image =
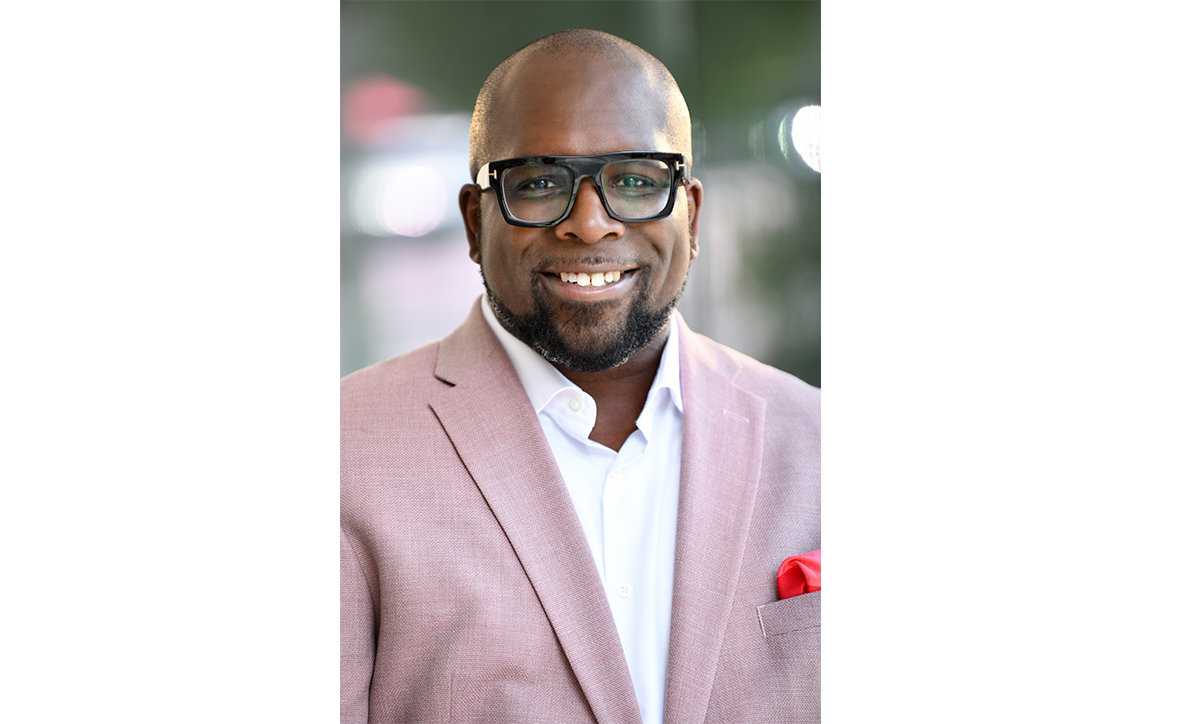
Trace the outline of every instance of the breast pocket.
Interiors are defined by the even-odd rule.
[[[821,621],[821,591],[816,591],[779,601],[757,606],[760,626],[768,648],[777,654],[786,657],[801,657],[806,658],[819,657]]]
[[[768,638],[806,631],[819,631],[821,626],[821,591],[816,591],[775,602],[757,606],[761,626],[764,637]]]

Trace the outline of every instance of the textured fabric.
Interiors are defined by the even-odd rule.
[[[673,579],[682,438],[682,394],[679,381],[678,326],[673,317],[656,374],[634,431],[617,452],[589,439],[597,416],[595,401],[540,355],[500,326],[488,304],[481,296],[481,312],[506,353],[534,409],[574,506],[600,575],[636,693],[643,724],[663,724]]]
[[[604,589],[574,508],[537,419],[512,366],[476,306],[464,324],[443,341],[355,373],[342,381],[342,722],[640,722],[637,700]],[[685,410],[665,712],[667,724],[819,722],[820,591],[778,601],[776,569],[788,555],[820,548],[820,391],[691,332],[680,320],[680,379]]]

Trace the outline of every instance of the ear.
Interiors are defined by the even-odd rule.
[[[460,210],[462,215],[468,242],[470,258],[477,264],[481,263],[479,238],[481,190],[479,186],[472,184],[466,184],[460,189],[459,200]]]
[[[686,183],[685,190],[687,195],[688,205],[690,240],[690,257],[693,261],[699,254],[698,234],[699,230],[699,215],[703,197],[702,183],[697,178],[692,178]]]

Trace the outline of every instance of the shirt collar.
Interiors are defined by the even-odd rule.
[[[513,365],[535,411],[540,413],[554,396],[565,389],[582,391],[536,351],[504,329],[495,316],[485,294],[481,298],[481,306],[484,319],[497,338]],[[658,396],[660,389],[668,390],[671,399],[678,410],[682,413],[683,404],[680,386],[679,353],[677,324],[672,311],[668,336],[654,381],[647,396],[648,404]],[[639,418],[639,427],[643,421]]]

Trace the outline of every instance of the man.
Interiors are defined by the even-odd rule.
[[[666,68],[639,47],[596,31],[563,31],[526,46],[497,66],[480,91],[471,125],[471,183],[459,195],[471,258],[481,266],[487,294],[448,338],[351,375],[343,381],[342,596],[342,722],[818,722],[820,591],[779,601],[776,573],[785,557],[820,549],[818,390],[691,332],[673,310],[698,249],[702,185],[691,176],[690,120],[684,99]]]

